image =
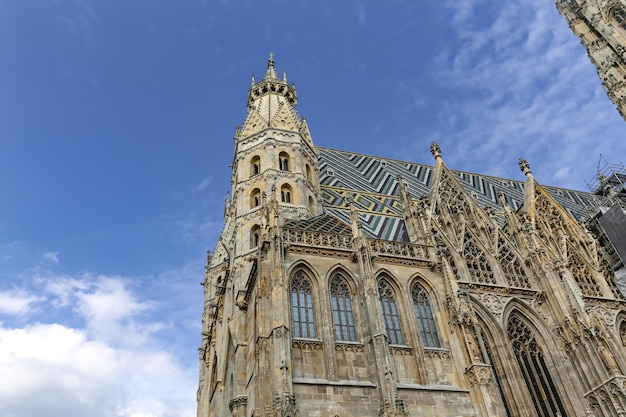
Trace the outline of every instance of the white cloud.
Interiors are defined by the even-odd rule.
[[[212,181],[212,178],[206,178],[202,180],[195,188],[196,191],[202,191],[208,188]]]
[[[122,350],[97,340],[90,340],[86,332],[56,324],[37,324],[23,329],[0,328],[0,364],[5,374],[12,377],[0,379],[0,415],[7,417],[43,415],[71,417],[85,416],[102,417],[109,416],[130,417],[140,415],[156,417],[193,415],[194,403],[193,395],[195,379],[192,372],[183,368],[167,353],[153,350],[147,346],[134,350]]]
[[[0,292],[0,307],[16,313],[29,312],[31,303],[38,302],[39,321],[20,327],[0,323],[0,368],[11,377],[0,380],[0,415],[7,417],[38,415],[71,417],[88,415],[96,417],[176,417],[195,415],[195,390],[197,382],[195,352],[189,352],[187,363],[182,363],[172,355],[177,350],[176,339],[170,340],[160,339],[158,331],[166,326],[152,315],[155,302],[136,295],[129,286],[126,278],[86,274],[76,277],[55,274],[47,271],[36,271],[31,280],[42,292],[34,295],[23,289]],[[8,298],[15,304],[4,303]],[[66,324],[78,321],[77,325]]]
[[[500,2],[495,3],[476,0],[461,2],[449,0],[445,4],[452,14],[451,38],[436,60],[432,74],[439,87],[454,92],[435,106],[440,109],[434,130],[420,133],[420,137],[434,138],[441,144],[445,162],[451,167],[487,174],[521,179],[516,161],[521,156],[529,161],[537,179],[548,184],[580,189],[586,189],[584,181],[595,175],[597,156],[601,153],[626,154],[626,143],[623,139],[623,122],[606,95],[591,63],[582,47],[552,3],[541,0]],[[421,141],[415,145],[423,153],[428,147]],[[406,105],[401,111],[416,112],[416,108]]]
[[[54,263],[59,264],[59,261],[58,256],[59,252],[46,251],[42,256],[43,259]]]
[[[11,315],[24,315],[31,311],[31,305],[36,302],[41,300],[42,298],[28,293],[24,290],[18,289],[19,290],[0,291],[0,313]]]

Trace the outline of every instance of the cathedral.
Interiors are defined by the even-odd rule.
[[[616,106],[621,116],[626,119],[626,2],[622,0],[554,0],[558,10],[568,23],[574,33],[585,47],[589,57],[597,69],[598,74],[609,97]]]
[[[589,193],[544,186],[534,178],[529,162],[519,159],[522,182],[458,171],[445,164],[445,149],[431,143],[432,165],[424,165],[315,146],[305,119],[296,113],[297,96],[295,86],[276,73],[274,58],[270,57],[264,76],[250,85],[245,122],[236,131],[230,195],[224,206],[224,229],[206,264],[197,417],[228,416],[238,417],[511,416],[626,416],[626,294],[624,260],[626,256],[626,169],[622,166],[608,166]],[[620,1],[605,2],[556,0],[557,7],[584,42],[610,95],[621,114],[625,114],[621,27],[626,24]],[[618,21],[612,32],[603,26],[605,18]]]

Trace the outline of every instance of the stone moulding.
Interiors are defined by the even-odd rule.
[[[364,344],[360,343],[350,342],[336,342],[335,345],[335,349],[336,351],[345,352],[363,352],[364,350]]]
[[[283,232],[283,238],[285,245],[301,245],[309,247],[323,247],[327,248],[352,250],[352,245],[351,243],[352,237],[348,235],[341,235],[330,233],[290,229],[285,229]]]
[[[508,287],[496,285],[491,285],[472,282],[463,281],[459,281],[458,284],[460,289],[475,290],[475,291],[493,293],[499,294],[518,295],[524,296],[531,297],[537,296],[541,291],[531,289]]]
[[[427,357],[445,359],[449,359],[450,357],[450,352],[447,350],[443,349],[439,349],[425,348],[424,351],[424,355]]]
[[[229,409],[232,413],[235,408],[237,408],[243,406],[247,406],[247,397],[245,396],[241,396],[233,399],[229,402]]]
[[[324,345],[322,341],[318,340],[296,339],[292,339],[292,348],[307,351],[319,350],[323,350]]]
[[[395,355],[404,356],[409,356],[413,355],[413,348],[409,346],[391,345],[389,347],[391,353]]]

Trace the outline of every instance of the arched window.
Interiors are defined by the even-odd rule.
[[[501,380],[497,369],[493,359],[493,354],[488,340],[486,336],[487,333],[484,329],[482,322],[479,326],[475,327],[474,335],[480,346],[481,360],[486,364],[491,365],[494,378],[507,416],[511,416],[511,412],[501,384]]]
[[[285,171],[289,171],[289,155],[285,152],[280,152],[279,157],[279,169]]]
[[[310,166],[307,163],[306,168],[306,177],[309,182],[312,182],[312,178]]]
[[[308,276],[301,269],[294,274],[291,283],[292,306],[293,316],[293,333],[294,337],[309,338],[315,338],[314,316],[311,281]]]
[[[622,321],[620,324],[619,331],[620,338],[622,345],[622,346],[626,347],[626,321]]]
[[[551,376],[543,354],[533,333],[525,323],[517,317],[513,316],[508,322],[507,331],[510,340],[513,346],[514,353],[533,401],[534,407],[539,417],[552,417],[558,415],[566,416],[563,405],[556,390],[554,382]]]
[[[441,347],[433,316],[428,294],[423,286],[418,283],[415,283],[412,288],[412,298],[416,316],[421,339],[425,347],[433,347],[437,348]]]
[[[251,160],[250,164],[250,168],[251,172],[250,171],[250,176],[258,175],[261,171],[260,158],[259,156],[254,156]]]
[[[352,305],[348,283],[340,273],[336,273],[331,280],[330,286],[332,310],[335,333],[335,339],[338,341],[356,341],[356,337],[353,316]]]
[[[250,197],[250,208],[254,208],[259,206],[261,202],[261,194],[260,189],[256,188],[251,192]]]
[[[404,344],[400,323],[398,311],[395,299],[395,295],[391,286],[386,279],[381,279],[378,284],[379,294],[383,316],[388,338],[390,344]]]
[[[313,211],[315,206],[313,197],[311,196],[310,195],[308,199],[309,209],[312,213]]]
[[[254,225],[251,229],[250,234],[250,247],[251,249],[257,247],[258,247],[260,239],[260,228],[258,225]]]
[[[281,186],[281,201],[285,203],[292,203],[293,199],[292,198],[292,189],[290,185],[286,184],[285,184]]]

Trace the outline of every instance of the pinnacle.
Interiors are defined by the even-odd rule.
[[[264,78],[265,79],[277,79],[278,77],[276,73],[274,65],[275,63],[274,56],[273,58],[273,53],[270,53],[269,59],[268,60],[266,72]]]

